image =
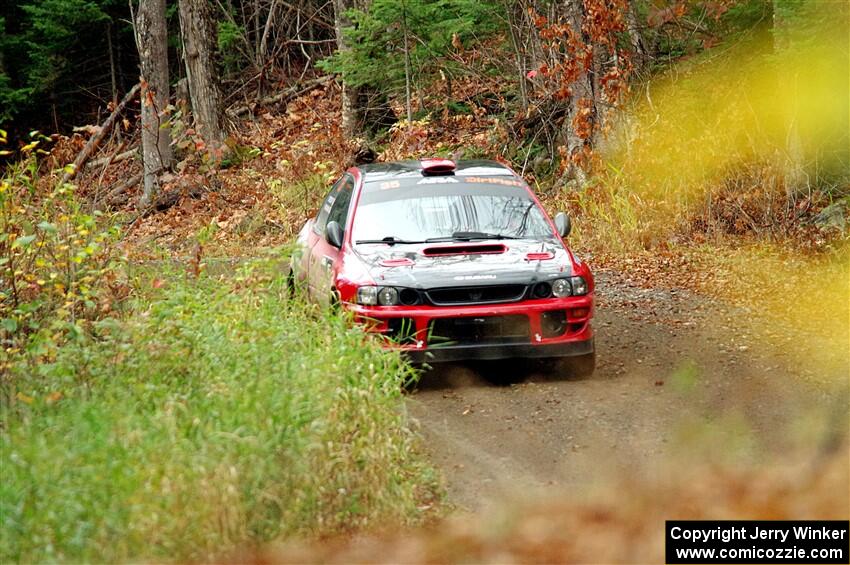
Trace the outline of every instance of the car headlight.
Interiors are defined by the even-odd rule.
[[[375,306],[373,305],[390,306],[399,304],[399,292],[395,287],[362,286],[357,289],[357,303],[363,305]]]
[[[378,301],[380,305],[385,306],[389,306],[398,304],[399,294],[395,288],[391,287],[382,287],[378,293]]]
[[[572,288],[569,279],[557,279],[552,282],[552,294],[556,297],[566,297],[572,295]]]
[[[378,302],[378,287],[374,286],[363,286],[358,288],[357,293],[357,302],[362,305],[376,305]]]
[[[552,282],[552,294],[556,297],[582,296],[588,294],[588,286],[586,281],[583,277],[577,276],[564,279],[557,279]]]
[[[588,294],[588,286],[586,280],[582,277],[578,276],[574,276],[569,278],[572,288],[572,294],[577,296],[584,295]]]

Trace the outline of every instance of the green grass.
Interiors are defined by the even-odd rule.
[[[285,281],[273,262],[258,262],[224,281],[203,277],[197,281],[180,274],[148,274],[165,280],[164,286],[136,305],[135,313],[125,321],[107,320],[96,323],[89,337],[65,344],[54,361],[4,380],[0,437],[0,562],[87,561],[111,562],[132,559],[206,559],[237,547],[295,534],[316,535],[356,529],[383,522],[398,524],[420,521],[438,494],[437,477],[418,451],[404,411],[402,385],[413,375],[397,354],[383,351],[341,316],[326,313],[287,295]]]

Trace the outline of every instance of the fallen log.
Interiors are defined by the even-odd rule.
[[[138,148],[134,148],[126,151],[89,161],[85,166],[85,168],[95,168],[101,165],[104,165],[108,163],[116,163],[133,157],[138,154]]]
[[[230,114],[237,117],[245,114],[256,108],[277,103],[286,102],[332,80],[332,76],[323,76],[293,86],[277,94],[263,98],[251,105],[243,106],[229,110]]]
[[[94,205],[95,209],[100,209],[104,204],[112,206],[120,205],[125,203],[130,199],[125,193],[131,188],[139,184],[142,179],[142,173],[137,174],[132,176],[125,181],[119,184],[111,190],[101,199],[95,202]]]
[[[136,95],[139,91],[141,85],[137,83],[124,97],[112,113],[100,127],[100,130],[92,136],[78,155],[75,160],[71,169],[63,174],[60,184],[64,184],[74,177],[79,170],[83,167],[99,144],[112,128],[117,118],[127,105]]]

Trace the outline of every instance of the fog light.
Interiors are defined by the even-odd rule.
[[[552,291],[555,297],[566,297],[572,295],[572,290],[571,285],[569,280],[565,279],[556,279],[552,284]]]
[[[398,292],[395,288],[391,287],[383,287],[378,293],[378,300],[379,304],[385,306],[389,306],[398,304]]]
[[[541,329],[544,337],[548,338],[560,336],[565,332],[567,325],[567,317],[565,311],[559,310],[561,311],[550,311],[542,313],[541,318]]]
[[[377,287],[373,286],[364,286],[358,288],[357,293],[357,303],[364,305],[376,305],[378,302],[377,294],[378,296],[378,291]]]
[[[584,278],[579,276],[570,277],[570,282],[572,286],[572,295],[586,295],[588,292],[588,287],[587,283]]]

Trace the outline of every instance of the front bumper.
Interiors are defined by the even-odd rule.
[[[479,344],[457,345],[424,349],[414,349],[404,348],[403,353],[414,363],[429,363],[494,360],[520,358],[552,358],[576,356],[593,353],[594,349],[593,337],[587,340],[536,345],[530,344]]]
[[[586,296],[532,300],[515,303],[445,307],[425,306],[404,306],[382,307],[347,304],[347,308],[354,313],[356,319],[373,332],[387,335],[390,328],[399,326],[402,320],[410,327],[403,340],[387,340],[387,346],[402,350],[414,363],[454,362],[468,360],[494,360],[512,358],[548,358],[584,355],[594,352],[593,332],[590,323],[593,313],[593,293]],[[433,328],[459,320],[486,320],[494,317],[513,320],[522,319],[527,331],[521,336],[466,336],[458,340],[445,340],[433,335]],[[556,335],[546,326],[553,313],[564,313],[564,330]]]

